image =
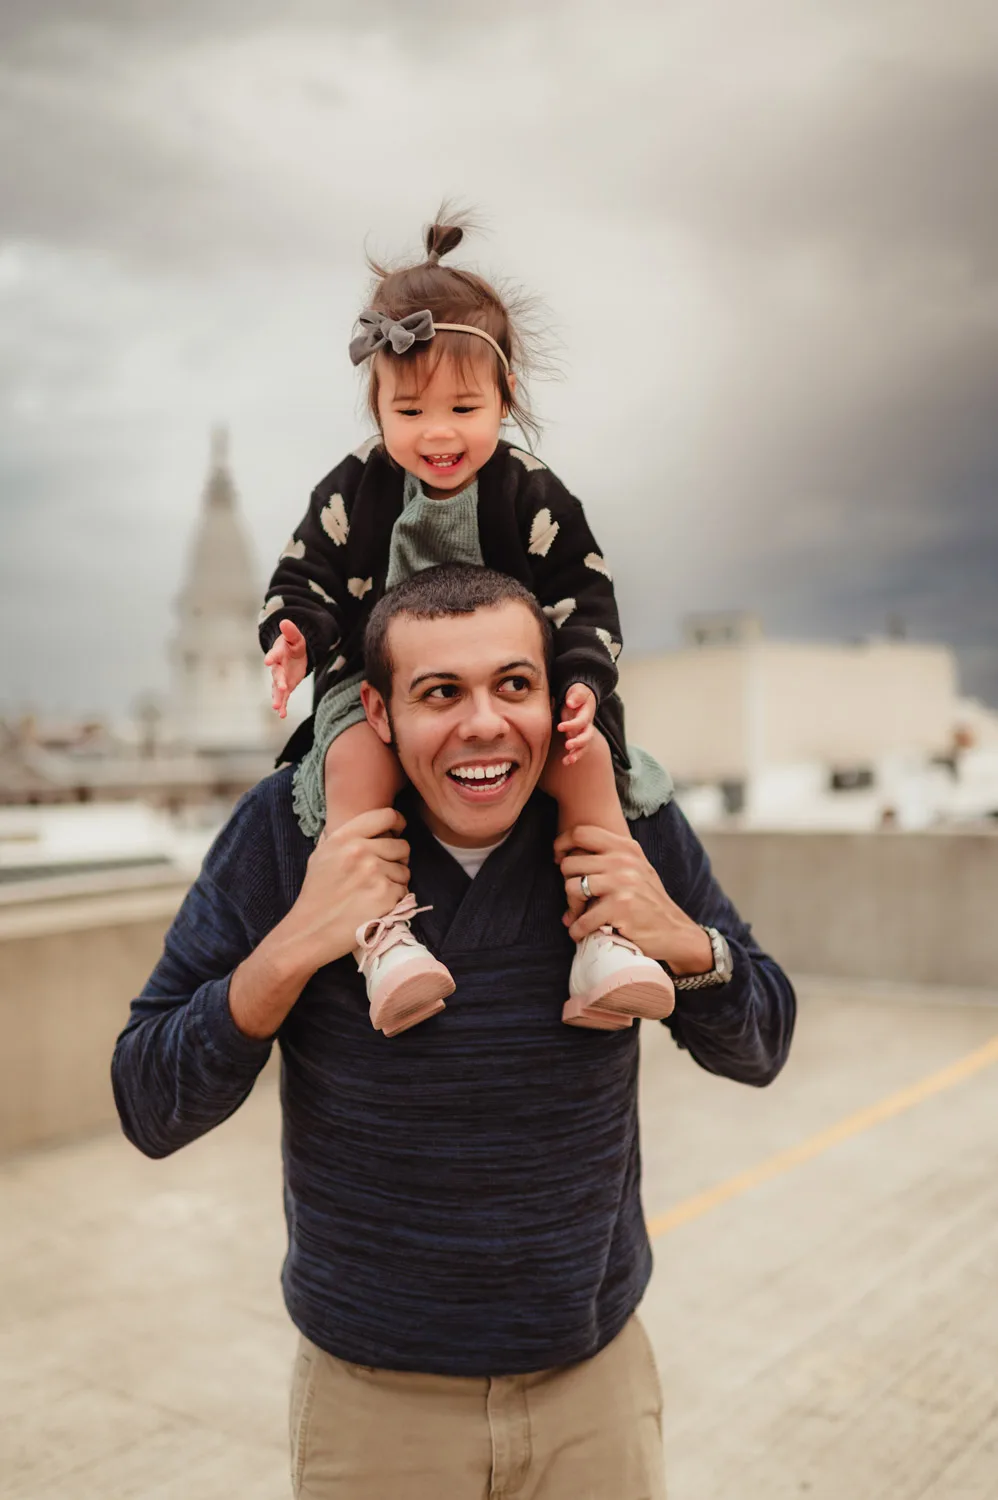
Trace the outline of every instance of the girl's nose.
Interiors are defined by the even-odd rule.
[[[434,417],[426,422],[423,431],[424,441],[441,441],[453,439],[455,432],[454,424],[443,417]]]

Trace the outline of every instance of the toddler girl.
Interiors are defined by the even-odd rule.
[[[394,272],[372,264],[376,283],[349,350],[354,365],[369,363],[369,408],[380,434],[345,459],[314,490],[308,511],[282,553],[261,613],[260,637],[273,678],[274,706],[284,717],[288,695],[310,670],[316,672],[313,744],[295,772],[295,808],[304,831],[313,838],[368,810],[391,805],[405,781],[396,757],[366,722],[360,698],[364,628],[371,608],[384,591],[417,571],[445,561],[485,565],[519,578],[538,598],[555,629],[554,695],[565,747],[554,745],[540,786],[559,804],[559,833],[583,822],[629,836],[625,815],[649,814],[669,798],[668,777],[648,756],[625,745],[622,706],[615,692],[621,638],[611,576],[578,503],[536,456],[499,440],[502,421],[511,416],[528,432],[533,426],[517,372],[522,363],[522,337],[507,302],[480,276],[439,263],[464,238],[461,225],[435,223],[426,233],[426,261]],[[410,892],[391,913],[358,929],[357,961],[366,978],[373,1026],[390,1036],[439,1011],[455,986],[448,971],[410,932],[417,901]],[[562,1018],[570,1024],[610,1029],[670,1014],[675,995],[664,969],[608,927],[579,943]]]

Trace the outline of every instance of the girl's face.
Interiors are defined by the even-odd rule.
[[[412,365],[378,354],[378,409],[385,447],[392,458],[419,479],[427,496],[443,499],[465,487],[495,452],[504,411],[490,362],[492,353],[462,368],[446,354],[440,358],[426,383],[419,390]]]

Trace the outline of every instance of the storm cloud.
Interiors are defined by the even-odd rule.
[[[998,137],[998,26],[984,4],[767,4],[507,4],[345,5],[296,0],[277,11],[254,0],[164,6],[124,0],[38,6],[8,0],[0,13],[0,563],[6,637],[29,643],[7,655],[0,677],[0,707],[121,707],[164,682],[163,647],[204,469],[210,423],[231,424],[234,467],[264,576],[314,483],[366,429],[345,345],[365,288],[363,252],[414,253],[420,227],[445,193],[481,206],[492,231],[467,243],[466,261],[519,282],[542,297],[563,378],[533,390],[546,430],[541,452],[583,501],[617,575],[628,650],[671,644],[686,610],[756,608],[773,634],[857,637],[900,614],[912,635],[950,641],[960,650],[968,687],[998,700],[998,202],[989,181]]]

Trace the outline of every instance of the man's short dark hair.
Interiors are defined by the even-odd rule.
[[[524,604],[537,621],[542,640],[547,674],[551,681],[553,657],[553,628],[534,595],[514,578],[481,566],[447,563],[421,571],[387,591],[373,608],[365,629],[364,644],[365,678],[388,703],[391,693],[393,666],[388,646],[388,633],[392,620],[402,615],[421,620],[468,615],[484,608],[496,608],[510,601]]]

